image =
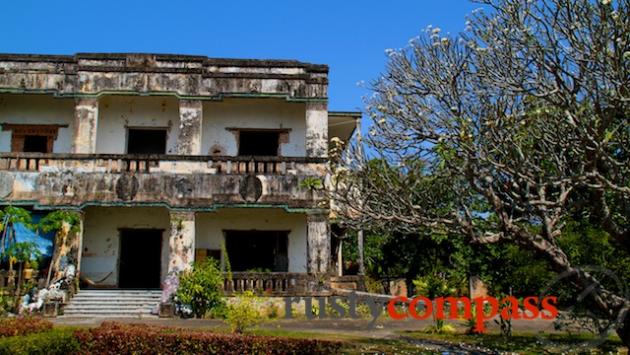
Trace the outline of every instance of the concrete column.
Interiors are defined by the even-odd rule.
[[[201,147],[203,112],[203,105],[201,100],[179,100],[179,114],[180,118],[179,133],[177,145],[177,153],[181,155],[201,155]]]
[[[77,266],[76,264],[77,277],[81,276],[80,275],[80,270],[82,257],[83,245],[83,236],[84,228],[85,212],[83,211],[79,211],[80,219],[79,230],[77,233],[76,237],[77,255]]]
[[[97,127],[98,125],[99,105],[98,98],[78,98],[75,102],[75,113],[73,147],[73,153],[82,153],[87,154],[96,152]]]
[[[307,269],[308,273],[327,273],[329,270],[331,249],[330,240],[330,233],[327,215],[319,213],[320,214],[307,214]]]
[[[194,260],[195,250],[195,213],[186,211],[185,212],[175,211],[170,211],[170,218],[169,254],[168,270],[167,271],[169,275],[178,273],[191,268]]]
[[[306,157],[328,157],[328,117],[327,102],[306,102],[306,135],[305,139],[306,151]]]

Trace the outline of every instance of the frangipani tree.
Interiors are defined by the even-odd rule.
[[[630,34],[630,0],[555,0],[539,1],[517,0],[483,0],[485,11],[477,11],[470,17],[465,32],[455,36],[445,34],[438,28],[429,28],[405,49],[390,51],[386,72],[372,84],[374,95],[368,99],[366,110],[372,124],[365,140],[366,148],[356,144],[347,163],[333,196],[346,216],[346,223],[385,229],[411,232],[428,227],[440,233],[458,233],[477,243],[508,242],[533,251],[548,261],[556,272],[567,274],[577,289],[592,286],[591,302],[601,317],[609,319],[626,345],[630,345],[630,301],[624,289],[607,289],[595,275],[573,265],[557,241],[569,220],[576,216],[588,219],[605,231],[620,250],[630,253]]]

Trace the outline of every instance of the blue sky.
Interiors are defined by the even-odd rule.
[[[2,38],[0,42],[0,52],[16,53],[71,54],[78,52],[146,52],[205,55],[213,57],[285,59],[296,59],[330,66],[330,110],[361,110],[362,104],[361,97],[367,93],[366,89],[356,86],[359,81],[368,82],[382,73],[386,59],[384,49],[405,47],[409,39],[419,34],[429,24],[454,33],[464,29],[465,16],[480,5],[465,0],[409,1],[257,1],[118,1],[98,1],[82,0],[60,1],[6,0],[2,7]]]

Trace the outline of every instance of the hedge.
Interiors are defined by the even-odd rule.
[[[80,349],[80,345],[75,337],[74,330],[68,329],[55,329],[44,332],[36,333],[20,336],[7,337],[0,339],[0,354],[5,354],[28,355],[32,354],[39,355],[53,355],[76,354],[83,353]]]
[[[341,342],[310,339],[298,339],[279,337],[225,334],[220,334],[186,329],[161,327],[138,324],[123,324],[112,322],[104,322],[100,327],[91,329],[74,331],[75,336],[79,343],[82,352],[94,354],[156,354],[300,354],[335,354],[340,352]]]
[[[52,329],[53,325],[51,322],[40,318],[22,317],[17,317],[15,318],[4,318],[0,319],[0,338],[42,332],[47,331]]]

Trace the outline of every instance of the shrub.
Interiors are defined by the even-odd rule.
[[[45,320],[41,318],[25,317],[17,317],[15,318],[10,318],[0,319],[0,338],[43,332],[52,329],[53,325],[50,321]]]
[[[176,295],[178,302],[189,305],[191,307],[193,315],[198,318],[202,318],[211,311],[218,309],[223,309],[225,305],[222,295],[222,289],[223,279],[214,259],[207,259],[205,262],[195,264],[192,270],[186,271],[180,275],[179,286]]]
[[[69,329],[55,329],[38,333],[34,333],[22,336],[8,337],[0,339],[0,354],[31,355],[29,354],[56,355],[79,353],[80,345],[74,335],[74,331]]]
[[[237,294],[231,303],[227,306],[226,315],[226,320],[233,332],[238,333],[242,333],[248,329],[253,327],[261,323],[265,320],[259,309],[258,299],[252,291],[246,291],[241,294]]]
[[[276,354],[335,354],[339,352],[341,346],[340,342],[309,339],[295,339],[280,337],[274,337],[228,334],[220,334],[196,330],[160,327],[138,324],[123,324],[111,322],[105,322],[100,327],[87,330],[79,330],[74,333],[81,345],[81,352],[99,354],[143,354],[147,353],[172,354]]]

